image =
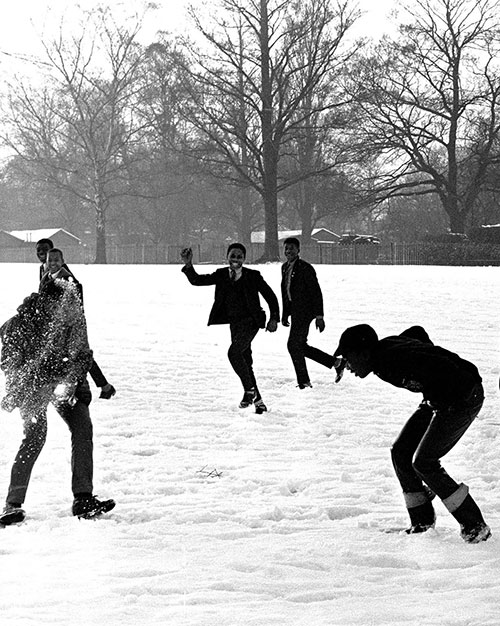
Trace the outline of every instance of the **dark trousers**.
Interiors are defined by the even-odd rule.
[[[257,386],[253,368],[253,360],[251,344],[259,329],[253,318],[246,318],[230,323],[231,343],[228,352],[228,358],[235,372],[240,379],[245,391]]]
[[[392,447],[391,454],[395,471],[404,493],[423,492],[423,482],[443,500],[449,497],[458,490],[459,484],[451,478],[441,465],[440,459],[448,453],[460,439],[469,427],[481,409],[484,399],[482,386],[478,385],[469,402],[460,407],[452,407],[442,410],[435,410],[425,403],[421,404],[405,425]]]
[[[308,358],[315,361],[328,368],[332,368],[334,363],[333,356],[326,353],[318,349],[308,345],[307,341],[309,329],[313,318],[309,317],[303,317],[292,315],[290,330],[287,346],[296,374],[298,385],[310,382],[305,359]]]
[[[47,434],[47,407],[52,395],[49,391],[37,394],[34,398],[26,399],[20,408],[20,412],[23,420],[24,437],[13,464],[7,498],[7,502],[18,503],[24,503],[33,467],[45,443]],[[93,429],[87,404],[79,399],[74,406],[60,404],[55,406],[61,416],[69,427],[71,435],[71,449],[72,489],[73,494],[93,492]]]

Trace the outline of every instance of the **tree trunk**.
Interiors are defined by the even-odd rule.
[[[454,210],[448,210],[447,212],[449,216],[450,231],[453,233],[465,233],[465,214],[456,209]]]
[[[106,237],[105,233],[106,213],[106,203],[98,194],[95,199],[96,221],[96,251],[95,264],[107,264],[106,247]]]
[[[251,243],[252,224],[251,221],[251,202],[249,190],[247,186],[246,188],[241,189],[239,194],[240,200],[241,219],[240,220],[240,231],[239,233],[240,241],[246,245]]]
[[[313,193],[312,182],[310,179],[302,181],[300,185],[299,196],[299,212],[301,220],[301,227],[302,237],[301,239],[302,245],[308,245],[311,243],[312,223],[312,215]]]
[[[269,42],[267,0],[261,0],[261,32],[260,43],[261,55],[262,105],[261,124],[262,130],[263,188],[262,193],[265,216],[265,240],[264,253],[260,260],[262,262],[279,260],[277,206],[277,180],[278,154],[273,137],[273,101],[270,74],[270,63]]]
[[[265,240],[264,253],[259,262],[280,261],[279,253],[278,232],[277,203],[277,177],[272,175],[264,181],[264,190],[263,197],[265,217]]]

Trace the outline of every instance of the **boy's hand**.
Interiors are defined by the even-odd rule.
[[[334,367],[336,371],[336,376],[335,383],[339,383],[343,376],[343,375],[347,362],[343,357],[339,357],[335,359]]]
[[[116,394],[116,390],[115,389],[111,384],[108,383],[102,387],[101,388],[101,393],[99,397],[102,399],[109,399]]]
[[[315,324],[320,333],[324,331],[325,329],[325,324],[324,320],[322,316],[317,316],[316,319]]]
[[[267,322],[266,330],[270,332],[275,332],[277,329],[277,321],[274,319],[270,319],[268,323]]]
[[[184,248],[181,252],[181,259],[184,263],[186,265],[192,264],[192,260],[193,256],[192,249],[188,247],[189,248]]]

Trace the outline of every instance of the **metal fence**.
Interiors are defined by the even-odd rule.
[[[493,265],[500,266],[500,244],[471,245],[467,244],[440,244],[408,243],[368,244],[337,244],[326,243],[301,246],[301,256],[312,263],[321,264],[435,265]],[[148,244],[107,244],[107,264],[180,264],[181,245],[161,244],[156,245]],[[193,245],[194,263],[219,264],[225,262],[227,245],[207,246]],[[0,248],[0,262],[21,263],[37,261],[34,247],[28,246],[23,248]],[[85,246],[74,246],[63,249],[65,260],[70,264],[78,263],[89,264],[94,262],[95,252],[92,248]],[[246,262],[250,264],[258,263],[264,254],[264,244],[248,244]]]

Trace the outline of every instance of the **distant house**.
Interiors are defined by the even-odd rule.
[[[26,245],[18,238],[6,231],[0,230],[0,248],[16,248],[23,247]]]
[[[340,240],[340,236],[333,232],[325,228],[317,228],[312,230],[311,237],[311,241],[314,243],[335,243]],[[302,238],[302,230],[290,230],[288,231],[278,231],[278,240],[281,244],[287,237],[296,237],[300,241]],[[251,239],[251,243],[265,243],[265,232],[263,231],[252,232]]]
[[[80,246],[81,240],[64,229],[60,228],[53,228],[51,229],[17,230],[11,231],[0,231],[0,248],[19,248],[30,247],[39,240],[45,238],[51,239],[55,247],[64,249],[69,247]]]

